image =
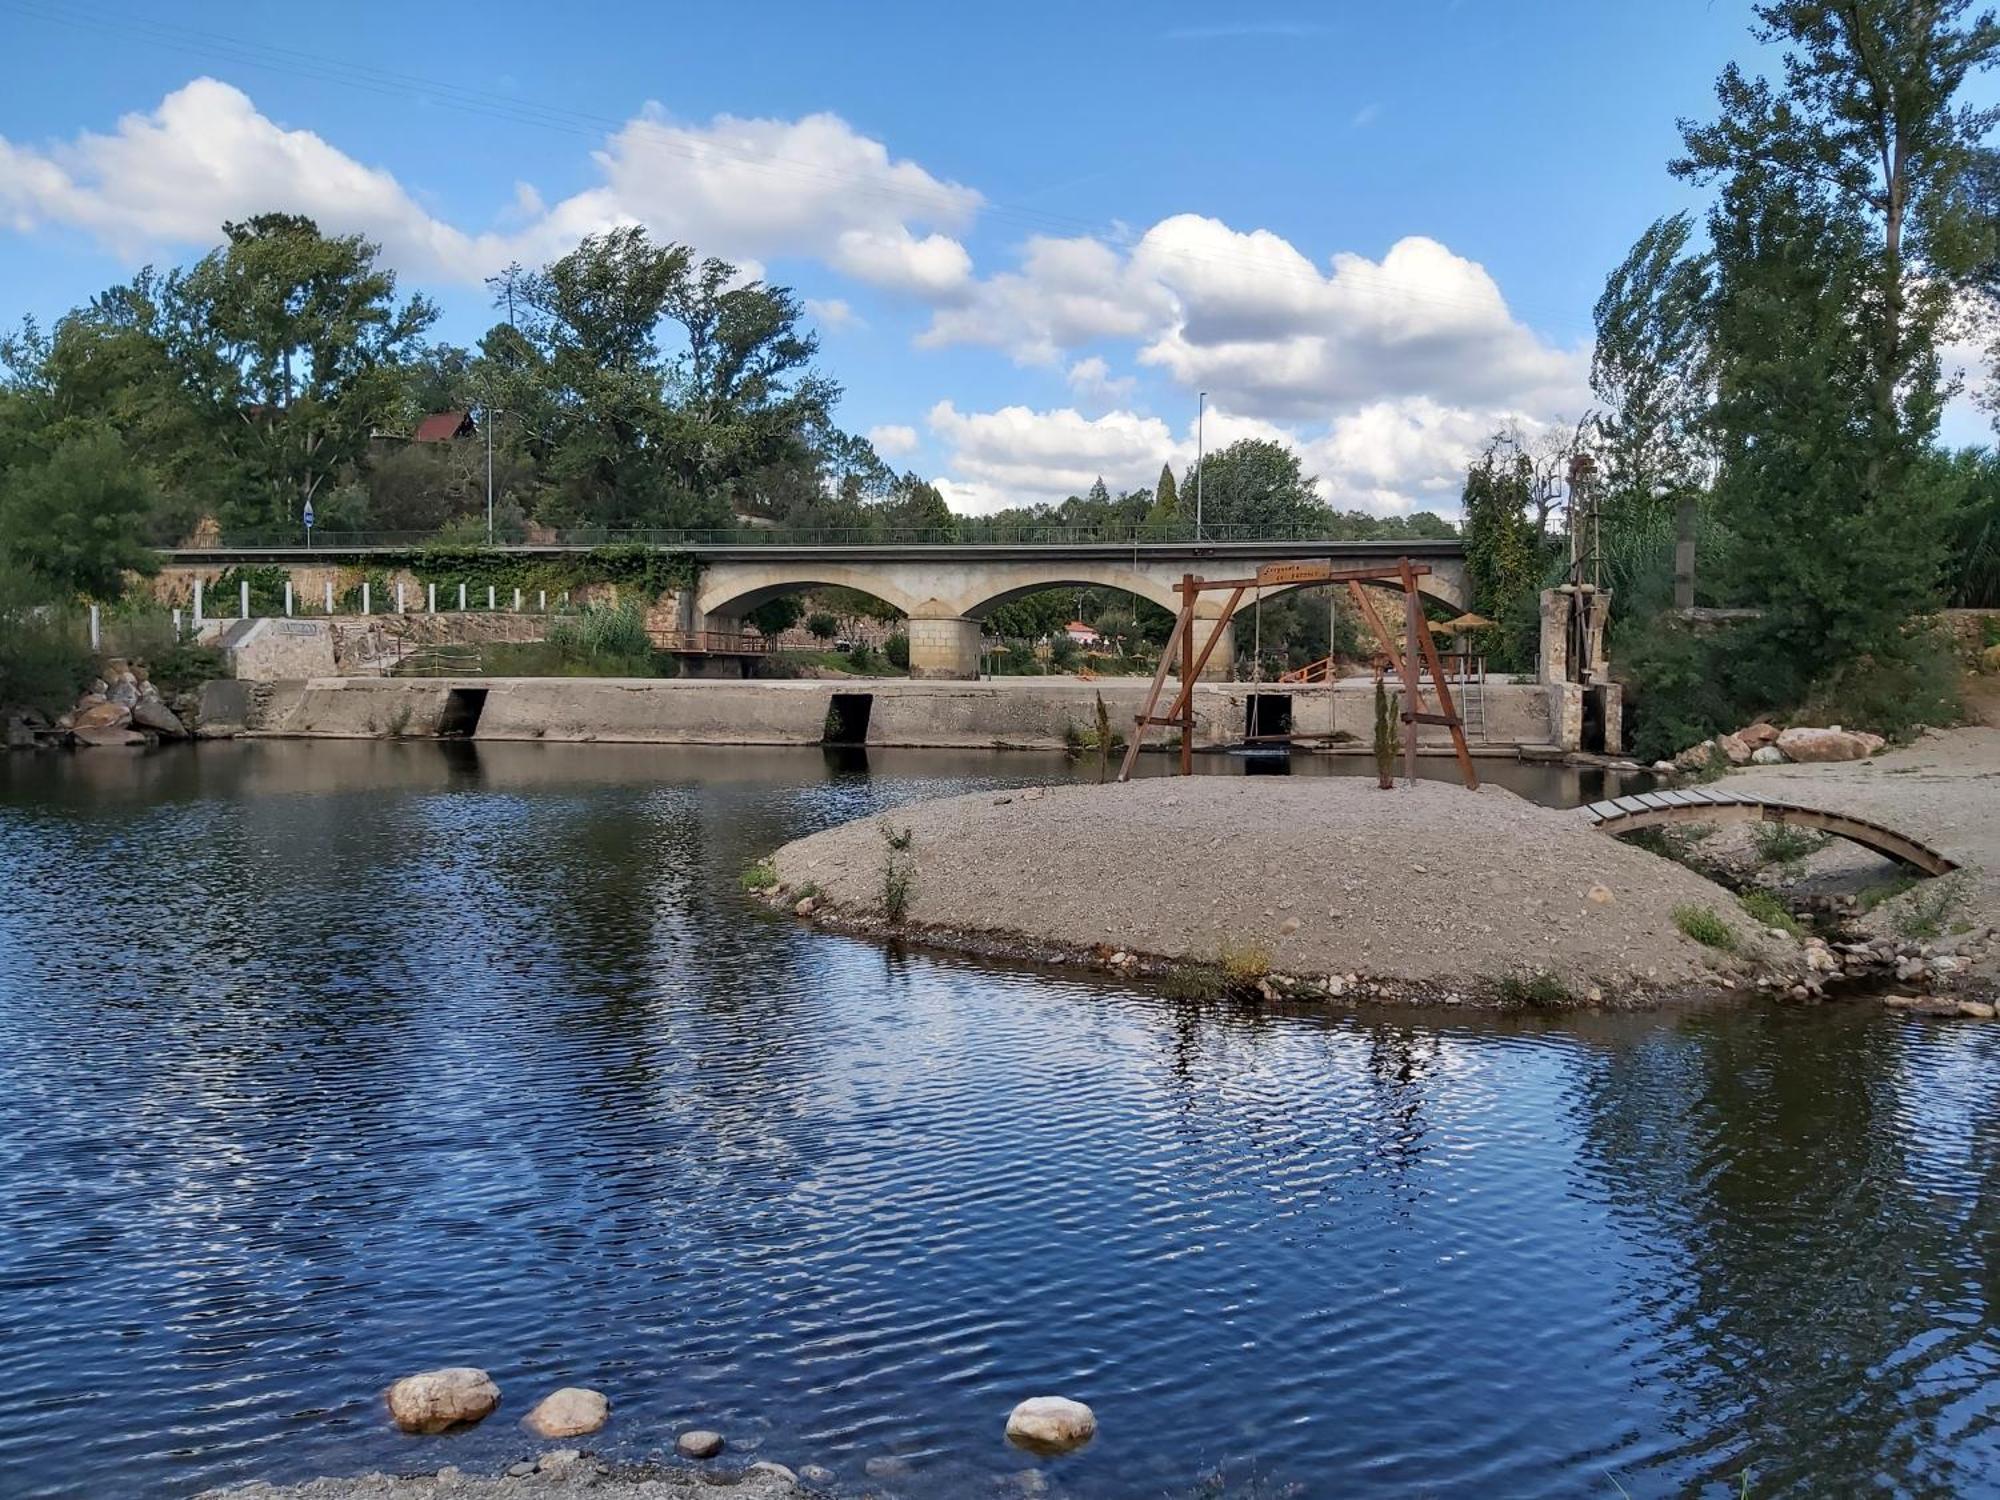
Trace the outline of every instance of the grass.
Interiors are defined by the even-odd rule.
[[[1861,893],[1859,899],[1862,912],[1871,912],[1888,900],[1892,900],[1916,888],[1923,878],[1913,874],[1900,874],[1880,884],[1868,888]]]
[[[1774,865],[1788,873],[1794,872],[1804,859],[1824,848],[1833,836],[1824,832],[1798,829],[1782,823],[1760,822],[1751,826],[1751,838],[1760,866]]]
[[[1774,894],[1766,890],[1754,889],[1745,892],[1739,897],[1740,903],[1747,914],[1762,927],[1779,929],[1798,939],[1805,935],[1805,928]]]
[[[1686,825],[1645,828],[1617,836],[1632,846],[1683,865],[1693,866],[1694,847],[1715,831],[1711,825]]]
[[[1723,918],[1708,907],[1687,904],[1675,907],[1673,915],[1675,924],[1684,935],[1705,946],[1726,952],[1733,952],[1737,946],[1736,934]]]
[[[1209,1000],[1227,992],[1230,987],[1229,978],[1219,964],[1200,962],[1181,964],[1168,973],[1162,981],[1163,992],[1171,999],[1190,1002]]]
[[[904,919],[916,884],[916,874],[913,861],[907,857],[913,843],[914,831],[907,826],[899,832],[885,820],[880,826],[880,832],[887,847],[882,874],[882,903],[886,920],[899,925]]]
[[[774,889],[780,884],[774,866],[770,860],[759,860],[747,866],[738,878],[743,891],[755,893]]]
[[[1899,936],[1910,941],[1928,941],[1942,936],[1953,916],[1970,899],[1964,872],[1956,872],[1936,879],[1913,893],[1907,906],[1895,916],[1893,924]]]
[[[1225,940],[1218,950],[1219,968],[1229,986],[1240,988],[1251,986],[1271,973],[1271,955],[1268,949],[1254,943]]]
[[[1497,994],[1502,1004],[1524,1006],[1552,1006],[1568,1004],[1573,998],[1569,988],[1556,976],[1544,969],[1525,974],[1509,974],[1502,977],[1497,985]]]

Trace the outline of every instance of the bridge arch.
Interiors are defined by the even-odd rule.
[[[1071,565],[1053,568],[1024,566],[992,570],[969,595],[956,601],[959,613],[968,618],[983,620],[991,611],[1033,593],[1057,589],[1103,589],[1136,597],[1173,613],[1179,606],[1179,595],[1169,584],[1145,573],[1129,569]]]
[[[1769,822],[1827,832],[1935,877],[1957,869],[1956,863],[1935,849],[1899,831],[1861,817],[1796,804],[1702,788],[1636,794],[1591,804],[1583,813],[1598,830],[1616,835],[1674,823],[1734,823]]]
[[[841,587],[876,598],[910,616],[919,612],[924,601],[910,594],[886,569],[831,563],[790,565],[739,565],[719,567],[708,571],[696,591],[695,612],[703,618],[739,619],[768,600],[821,587]]]

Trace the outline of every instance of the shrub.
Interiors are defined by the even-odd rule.
[[[916,874],[913,861],[909,856],[913,841],[913,829],[906,827],[899,832],[885,820],[880,826],[880,832],[887,847],[882,874],[882,894],[884,915],[889,922],[898,924],[903,921],[915,887]]]
[[[900,670],[907,671],[910,664],[910,650],[908,636],[901,631],[889,636],[883,648],[883,653],[890,665]]]
[[[774,865],[768,860],[759,860],[745,867],[739,878],[742,889],[749,892],[760,892],[775,889],[779,884]]]
[[[864,642],[858,642],[846,653],[849,669],[862,674],[870,671],[875,667],[876,653]]]
[[[1831,840],[1831,835],[1823,832],[1798,829],[1782,823],[1761,822],[1751,826],[1751,837],[1760,865],[1775,865],[1788,873],[1793,872],[1804,859],[1825,847]]]
[[[1796,938],[1804,936],[1804,927],[1776,896],[1766,890],[1754,889],[1742,893],[1739,900],[1746,913],[1762,927],[1779,929]]]
[[[1271,955],[1268,949],[1256,944],[1232,939],[1224,941],[1219,948],[1219,967],[1230,987],[1247,988],[1267,976],[1271,970]]]
[[[1497,987],[1497,996],[1503,1004],[1516,1005],[1551,1006],[1569,1004],[1574,997],[1560,978],[1545,970],[1538,970],[1528,974],[1510,974],[1503,977]]]
[[[85,630],[69,610],[39,600],[40,590],[18,575],[0,576],[0,708],[33,708],[53,718],[71,707],[94,672]]]
[[[1942,935],[1953,914],[1967,904],[1970,892],[1963,872],[1957,872],[1917,887],[1906,906],[1894,918],[1895,930],[1900,937],[1912,941],[1928,941]]]
[[[1797,717],[1807,723],[1834,723],[1875,732],[1893,740],[1906,740],[1920,726],[1956,723],[1963,714],[1958,689],[1960,667],[1949,639],[1937,628],[1926,626],[1911,630],[1889,648],[1844,665],[1814,685]]]
[[[579,614],[559,617],[550,623],[545,643],[564,654],[594,665],[630,666],[633,675],[651,675],[653,670],[653,649],[640,608],[632,602],[617,604],[591,603]]]
[[[839,633],[839,623],[834,615],[824,610],[818,610],[807,615],[804,622],[806,630],[816,639],[822,642],[833,640]]]
[[[1734,951],[1737,945],[1736,934],[1723,918],[1707,907],[1688,905],[1676,906],[1673,915],[1676,925],[1682,933],[1696,942],[1725,952]]]
[[[203,683],[226,675],[226,658],[220,649],[190,641],[176,644],[163,653],[153,655],[147,662],[149,678],[163,695],[170,696],[197,687]]]

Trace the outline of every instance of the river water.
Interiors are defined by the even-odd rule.
[[[767,916],[737,893],[742,866],[787,838],[912,798],[1069,776],[1065,761],[1035,756],[506,745],[260,743],[0,761],[0,1495],[171,1496],[250,1477],[505,1464],[539,1447],[515,1421],[548,1388],[587,1383],[616,1403],[599,1451],[642,1459],[690,1423],[721,1429],[736,1448],[923,1500],[1022,1492],[1002,1419],[1025,1394],[1070,1393],[1096,1407],[1101,1436],[1083,1453],[1042,1465],[1052,1493],[1086,1496],[1656,1496],[1749,1493],[1973,1495],[2000,1490],[2000,1027],[1926,1023],[1862,1004],[1553,1020],[1190,1005],[1127,986],[886,949]],[[407,1439],[386,1426],[377,1393],[395,1375],[450,1362],[485,1366],[505,1391],[502,1412],[461,1436]],[[1599,793],[1548,771],[1523,790],[1558,799]],[[907,1472],[869,1482],[865,1463],[889,1457]]]

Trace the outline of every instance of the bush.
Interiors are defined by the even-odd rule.
[[[1739,897],[1740,903],[1748,915],[1762,927],[1779,929],[1796,938],[1804,936],[1804,927],[1774,894],[1765,890],[1754,889],[1745,892]]]
[[[908,635],[900,631],[889,636],[883,648],[883,654],[890,664],[899,670],[907,671],[910,663],[910,653]]]
[[[162,694],[169,697],[226,675],[226,657],[218,648],[186,640],[147,660],[149,678]]]
[[[550,645],[593,661],[611,660],[644,663],[648,673],[651,669],[652,644],[640,609],[630,602],[622,604],[588,604],[580,614],[555,618],[545,637]]]
[[[876,653],[864,642],[857,642],[846,654],[849,667],[853,672],[866,673],[874,669]]]
[[[1673,915],[1676,925],[1683,934],[1703,945],[1727,952],[1734,951],[1737,945],[1737,937],[1726,921],[1709,908],[1691,905],[1676,906]]]
[[[1831,835],[1824,832],[1794,828],[1780,823],[1756,823],[1751,830],[1751,841],[1756,849],[1759,865],[1775,865],[1789,874],[1805,859],[1831,843]]]
[[[839,634],[839,623],[834,615],[824,610],[817,610],[805,617],[805,628],[815,639],[824,642],[832,640]]]
[[[53,718],[70,708],[94,671],[83,623],[68,610],[42,600],[42,591],[19,574],[0,575],[0,709],[31,708]]]
[[[1570,1003],[1573,998],[1568,988],[1559,977],[1545,970],[1538,970],[1527,974],[1510,974],[1502,977],[1497,987],[1498,998],[1504,1004],[1516,1006],[1558,1006]]]
[[[1888,650],[1861,657],[1815,684],[1798,716],[1807,723],[1835,723],[1878,733],[1892,740],[1907,740],[1919,726],[1957,723],[1963,713],[1958,691],[1959,663],[1948,636],[1932,625],[1912,629]]]

